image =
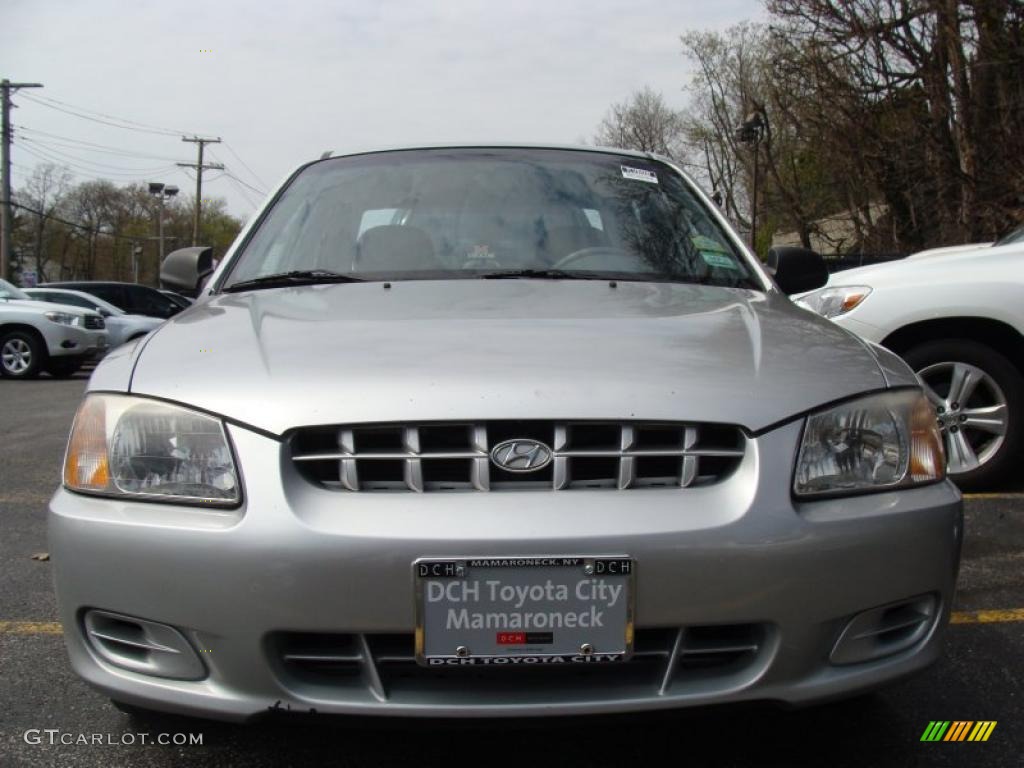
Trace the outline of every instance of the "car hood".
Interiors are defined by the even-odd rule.
[[[991,240],[990,242],[974,243],[940,247],[925,250],[914,253],[906,258],[910,259],[929,258],[933,256],[971,252],[990,247],[994,244]]]
[[[99,315],[94,311],[71,305],[32,299],[10,299],[11,304],[36,310],[41,313],[45,312],[56,311],[71,315],[80,316],[86,316]]]
[[[278,435],[295,426],[318,424],[516,418],[696,420],[737,424],[755,431],[831,401],[887,385],[873,354],[854,335],[794,305],[779,294],[678,284],[590,281],[458,280],[326,285],[216,295],[179,314],[148,338],[131,372],[131,392],[185,403]],[[100,368],[91,387],[101,390],[114,379]]]
[[[1003,246],[981,246],[971,245],[925,252],[902,259],[839,271],[831,274],[828,286],[859,285],[875,286],[889,284],[905,285],[909,281],[921,280],[928,282],[944,279],[974,278],[980,268],[1009,258],[1016,261],[1024,251],[1020,244]]]

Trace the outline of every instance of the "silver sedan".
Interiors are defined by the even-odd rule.
[[[671,162],[649,155],[588,149],[485,146],[413,149],[322,159],[299,168],[252,221],[213,274],[201,247],[170,254],[161,275],[175,290],[200,292],[196,305],[153,332],[142,347],[116,349],[96,370],[72,428],[61,486],[50,503],[49,536],[68,651],[75,671],[122,706],[242,721],[271,711],[461,717],[598,713],[768,699],[801,704],[861,692],[935,662],[951,607],[962,534],[961,496],[948,480],[935,414],[912,371],[899,358],[792,304],[785,294],[821,286],[825,271],[812,253],[793,250],[772,253],[773,280],[702,192]]]

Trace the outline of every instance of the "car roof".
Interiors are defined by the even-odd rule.
[[[78,280],[71,280],[69,281],[56,281],[39,284],[37,287],[61,287],[83,285],[131,286],[135,286],[139,284],[121,281]],[[138,286],[142,288],[147,286]]]
[[[30,288],[22,289],[31,295],[31,291],[41,291],[63,293],[83,297],[104,307],[122,312],[119,308],[107,301],[86,291],[60,287],[56,284],[43,284]]]
[[[371,154],[424,150],[471,149],[526,149],[579,151],[602,154],[611,154],[656,160],[675,164],[671,158],[657,153],[612,147],[577,144],[556,144],[521,142],[471,142],[469,143],[453,143],[398,145],[387,145],[356,149],[340,152],[329,150],[310,162]]]

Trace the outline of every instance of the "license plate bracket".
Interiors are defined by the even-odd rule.
[[[451,665],[504,665],[550,663],[605,663],[625,661],[632,653],[636,564],[628,555],[604,556],[556,556],[421,558],[413,563],[416,619],[415,649],[417,662],[426,666]]]

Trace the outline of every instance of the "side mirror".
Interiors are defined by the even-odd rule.
[[[827,284],[829,276],[823,257],[814,251],[798,247],[781,246],[770,249],[767,255],[767,267],[780,289],[788,296],[817,289]]]
[[[213,272],[215,267],[212,247],[201,246],[185,248],[174,251],[166,256],[161,266],[160,281],[162,287],[195,298],[202,290],[206,281]]]
[[[113,313],[103,308],[100,308],[97,310],[102,317],[107,318],[112,317]]]

